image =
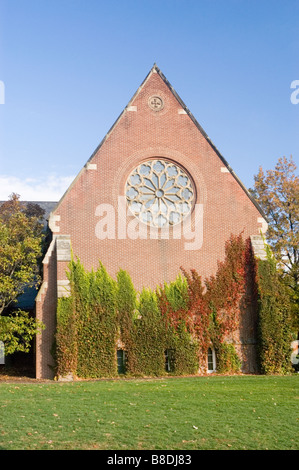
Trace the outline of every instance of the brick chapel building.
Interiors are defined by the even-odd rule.
[[[265,217],[259,207],[157,66],[155,64],[142,84],[105,137],[82,169],[50,215],[49,226],[52,233],[52,240],[43,262],[43,281],[36,299],[36,316],[47,326],[36,340],[36,378],[51,378],[53,359],[51,353],[55,332],[57,298],[68,294],[68,283],[66,272],[72,253],[79,257],[86,269],[97,268],[100,260],[113,278],[121,267],[129,273],[136,289],[147,287],[155,288],[157,284],[174,280],[183,265],[186,270],[195,268],[203,278],[215,274],[218,261],[224,259],[224,247],[231,234],[239,234],[243,231],[245,237],[251,237],[254,249],[262,244],[260,234],[268,229]],[[254,339],[248,334],[245,340],[244,348],[254,347]],[[248,360],[247,366],[251,372],[255,369],[254,360]]]

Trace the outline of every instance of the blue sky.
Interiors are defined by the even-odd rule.
[[[299,0],[14,0],[0,0],[0,80],[5,87],[5,103],[0,105],[0,199],[7,199],[12,191],[19,193],[22,199],[41,200],[58,200],[110,128],[155,63],[162,71],[216,146],[245,185],[250,188],[260,165],[265,169],[274,168],[279,157],[291,155],[299,167],[299,104],[291,103],[291,83],[299,78]]]

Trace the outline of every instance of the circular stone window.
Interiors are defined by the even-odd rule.
[[[162,228],[168,225],[174,225],[181,222],[191,211],[194,198],[194,190],[190,178],[182,168],[171,162],[160,159],[155,159],[140,164],[129,176],[126,183],[126,199],[131,212],[143,222],[156,227]]]

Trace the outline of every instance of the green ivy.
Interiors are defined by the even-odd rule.
[[[59,367],[59,375],[63,376],[69,373],[75,374],[77,367],[77,340],[76,336],[77,332],[74,308],[74,304],[73,297],[63,297],[58,299],[57,316],[56,352],[55,358]]]
[[[112,376],[116,375],[116,355],[115,344],[117,332],[116,287],[116,282],[110,277],[101,263],[97,271],[86,272],[81,262],[73,260],[70,264],[68,275],[71,287],[71,296],[67,298],[62,298],[58,300],[57,333],[56,337],[57,347],[57,375],[64,375],[70,372],[80,377],[89,377]]]
[[[126,360],[126,374],[134,376],[158,376],[166,374],[165,363],[165,350],[172,350],[170,374],[191,374],[196,372],[198,363],[197,353],[198,345],[187,330],[183,319],[178,328],[166,324],[159,306],[158,300],[160,289],[153,291],[145,288],[139,293],[135,291],[131,278],[125,270],[119,270],[116,282],[110,277],[101,263],[97,271],[87,272],[79,259],[69,264],[68,276],[71,288],[71,296],[58,299],[57,318],[56,349],[57,374],[62,376],[70,373],[79,377],[104,377],[117,375],[116,351],[118,347],[124,348]],[[176,281],[163,287],[169,300],[176,309],[186,308],[187,296],[187,289],[185,280],[179,276]]]
[[[237,331],[245,297],[246,279],[251,279],[255,288],[256,296],[250,295],[250,301],[256,300],[258,317],[258,354],[261,373],[286,373],[291,370],[290,357],[290,312],[288,295],[278,276],[273,258],[262,261],[253,259],[252,253],[240,237],[232,237],[226,245],[226,259],[219,266],[215,276],[206,281],[206,292],[199,275],[193,270],[190,275],[183,270],[184,276],[178,276],[173,282],[162,285],[153,290],[147,289],[137,292],[128,273],[119,269],[116,280],[112,279],[101,263],[96,271],[87,272],[79,260],[72,260],[67,274],[70,282],[70,296],[58,299],[56,347],[57,375],[64,375],[71,373],[75,376],[86,378],[111,377],[118,375],[117,360],[117,348],[125,351],[125,371],[128,376],[159,376],[167,374],[196,374],[199,368],[204,371],[206,367],[206,355],[209,347],[214,347],[217,360],[217,372],[222,373],[235,373],[241,370],[241,362],[234,345],[233,333]],[[168,367],[166,371],[165,353],[168,357]]]
[[[158,307],[156,293],[148,289],[142,289],[138,303],[138,310],[139,314],[134,322],[133,339],[136,361],[136,368],[135,373],[150,376],[152,375],[157,376],[164,373],[164,365],[165,361],[164,356],[164,349],[165,351],[162,317]]]
[[[290,298],[285,286],[280,279],[276,267],[276,263],[274,258],[268,254],[268,260],[257,260],[256,275],[258,310],[258,353],[260,369],[263,374],[283,374],[291,372],[290,352],[291,336]]]
[[[186,278],[179,275],[176,280],[168,284],[164,283],[163,287],[158,288],[157,292],[160,308],[163,313],[163,308],[168,305],[170,310],[174,315],[169,322],[168,312],[164,310],[164,323],[166,320],[165,339],[165,348],[171,352],[170,357],[171,373],[176,375],[185,374],[195,374],[198,370],[198,352],[199,344],[197,338],[190,332],[188,322],[189,324],[188,308],[189,304],[188,287]]]
[[[241,362],[233,344],[224,342],[220,344],[216,347],[217,367],[217,372],[222,373],[236,373],[240,371],[241,367]]]

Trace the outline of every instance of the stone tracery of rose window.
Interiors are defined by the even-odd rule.
[[[194,191],[190,177],[186,173],[182,168],[172,162],[161,159],[156,159],[144,162],[134,169],[127,180],[126,187],[126,199],[131,212],[143,222],[161,228],[180,223],[191,211],[194,198]]]

